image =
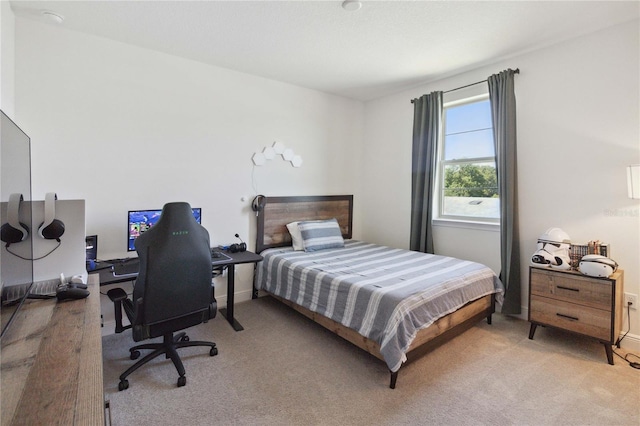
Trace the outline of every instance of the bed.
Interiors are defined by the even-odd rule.
[[[488,267],[474,262],[382,246],[352,239],[353,195],[336,196],[256,197],[252,205],[258,216],[256,250],[265,259],[257,265],[254,283],[254,296],[264,292],[385,362],[390,372],[390,388],[395,388],[400,367],[406,362],[469,328],[485,317],[490,325],[496,302],[501,303],[503,291],[502,283]],[[288,223],[297,222],[305,238],[302,245],[297,234],[294,249]],[[331,236],[313,233],[333,232]]]

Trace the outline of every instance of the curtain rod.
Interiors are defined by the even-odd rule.
[[[443,92],[443,93],[447,93],[455,91],[469,87],[479,84],[487,82],[487,79],[480,81],[466,85],[452,89]],[[515,74],[519,74],[519,68],[516,68],[514,71]],[[414,103],[414,101],[412,98],[411,103]]]

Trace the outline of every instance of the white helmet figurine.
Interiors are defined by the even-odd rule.
[[[537,250],[533,255],[531,261],[533,265],[544,265],[559,269],[566,270],[571,269],[569,252],[571,243],[569,235],[560,228],[550,228],[538,238],[537,246]]]

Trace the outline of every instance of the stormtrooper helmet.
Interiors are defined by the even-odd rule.
[[[569,250],[570,252],[571,241],[569,235],[560,228],[550,228],[538,238],[536,251],[531,258],[532,265],[543,265],[558,269],[567,270],[571,268]]]

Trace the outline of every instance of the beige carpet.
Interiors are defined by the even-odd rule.
[[[131,375],[129,389],[118,393],[118,375],[129,366],[128,349],[133,343],[129,332],[103,337],[105,398],[110,400],[113,425],[413,425],[640,425],[640,372],[615,356],[615,366],[607,365],[603,345],[556,330],[539,327],[534,341],[528,339],[529,323],[496,314],[492,326],[483,322],[400,370],[397,389],[388,389],[389,373],[383,363],[270,298],[263,298],[236,305],[236,317],[246,329],[236,333],[220,315],[212,321],[189,330],[190,340],[203,339],[216,341],[220,355],[210,358],[207,348],[185,348],[181,352],[187,373],[186,387],[176,388],[177,374],[169,359],[159,358]]]

